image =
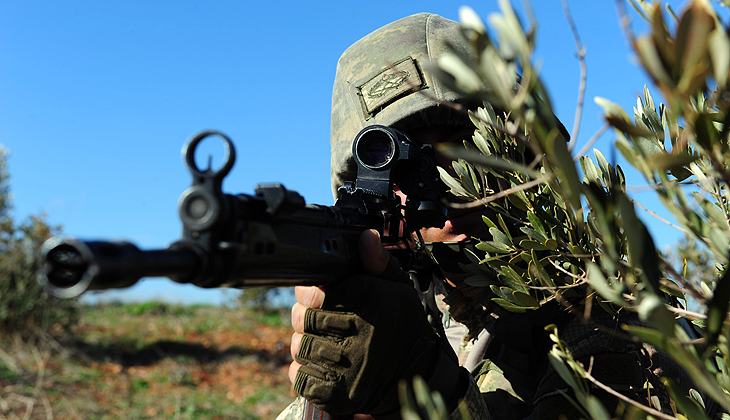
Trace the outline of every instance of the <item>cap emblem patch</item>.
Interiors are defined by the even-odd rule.
[[[383,108],[392,102],[402,97],[419,90],[426,86],[415,60],[410,56],[385,68],[363,84],[357,88],[362,107],[367,118],[372,117]]]
[[[370,98],[379,98],[385,95],[392,89],[397,89],[405,82],[409,75],[408,71],[401,71],[397,73],[384,73],[365,94]]]

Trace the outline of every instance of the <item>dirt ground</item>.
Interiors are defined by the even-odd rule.
[[[0,339],[0,419],[272,419],[293,399],[287,375],[291,332],[287,312],[261,314],[253,311],[227,308],[174,306],[158,303],[93,306],[84,307],[81,322],[67,335],[60,331],[42,335],[31,341],[6,338]]]

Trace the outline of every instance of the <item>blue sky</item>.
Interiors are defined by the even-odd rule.
[[[309,203],[332,204],[329,182],[329,108],[337,58],[350,44],[380,26],[413,13],[427,11],[457,20],[459,5],[468,4],[484,17],[498,9],[496,0],[467,3],[443,1],[355,2],[260,2],[222,1],[66,1],[0,2],[0,144],[11,151],[9,163],[16,218],[45,211],[51,224],[62,225],[64,233],[84,239],[125,238],[145,249],[165,247],[179,237],[181,230],[176,208],[178,196],[191,182],[180,155],[181,146],[193,134],[204,129],[217,129],[231,136],[237,148],[238,160],[223,186],[229,193],[252,193],[256,183],[277,181],[302,194]],[[568,2],[587,52],[588,78],[586,101],[578,143],[581,147],[602,125],[601,112],[592,99],[603,95],[630,112],[647,80],[630,53],[620,28],[614,0]],[[573,123],[579,84],[579,65],[575,55],[575,45],[559,0],[541,0],[532,3],[539,24],[537,56],[557,114],[570,131]],[[103,295],[140,300],[158,298],[178,302],[219,302],[227,296],[219,290],[203,290],[158,279],[147,280],[121,294]],[[680,236],[665,225],[650,222],[658,246],[674,242]],[[614,136],[608,132],[595,146],[610,158]],[[653,207],[656,202],[646,194],[638,197],[643,204]],[[639,186],[642,181],[634,176],[629,182]],[[636,29],[643,27],[634,13]]]

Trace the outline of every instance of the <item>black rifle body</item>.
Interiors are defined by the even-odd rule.
[[[178,206],[183,226],[182,238],[163,250],[140,250],[132,243],[120,241],[82,241],[72,238],[54,237],[45,244],[39,281],[55,295],[63,297],[77,296],[85,291],[128,287],[145,277],[167,277],[180,283],[191,283],[203,288],[224,287],[239,288],[257,286],[325,285],[359,270],[358,240],[363,230],[374,229],[380,232],[384,246],[408,268],[416,258],[409,239],[411,233],[422,227],[443,226],[447,208],[440,202],[445,189],[438,176],[432,148],[413,144],[403,133],[381,126],[372,126],[363,130],[353,142],[353,152],[358,169],[356,182],[341,186],[335,206],[308,205],[297,192],[286,190],[281,184],[260,184],[253,195],[232,195],[221,192],[222,181],[235,161],[235,149],[227,137],[217,132],[203,132],[191,139],[182,150],[194,182],[181,196]],[[226,161],[220,170],[199,170],[193,156],[198,143],[208,136],[221,136],[227,149]],[[409,195],[405,205],[395,193],[396,186]]]

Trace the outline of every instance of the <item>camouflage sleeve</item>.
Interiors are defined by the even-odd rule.
[[[305,400],[302,397],[298,397],[287,407],[277,416],[276,420],[298,420],[302,419],[303,409]]]
[[[474,381],[472,380],[463,399],[454,411],[449,415],[449,420],[491,420],[489,413],[480,393],[479,389]],[[276,420],[298,420],[302,419],[305,400],[301,397],[297,397],[294,401],[277,416]]]
[[[471,379],[466,394],[455,410],[449,415],[449,420],[492,420],[479,388],[474,380]]]

